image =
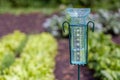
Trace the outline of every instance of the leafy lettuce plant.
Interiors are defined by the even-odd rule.
[[[23,48],[21,54],[20,52],[20,57],[15,57],[15,54],[13,53],[13,49],[15,52],[17,48],[18,50],[19,45],[15,48],[13,48],[14,46],[8,50],[11,51],[8,53],[6,53],[8,55],[4,55],[5,53],[6,52],[5,49],[4,49],[2,54],[0,54],[0,58],[2,58],[2,64],[4,64],[5,65],[0,65],[0,69],[4,67],[6,67],[2,72],[0,75],[0,80],[47,80],[52,79],[50,80],[55,80],[54,73],[53,73],[55,65],[55,63],[54,59],[56,55],[57,51],[57,43],[55,39],[50,34],[46,33],[41,33],[43,34],[37,34],[29,35],[28,40],[26,43],[25,47]],[[8,43],[4,43],[4,40],[6,42],[7,40],[12,38],[11,35],[13,36],[11,33],[9,37],[9,34],[6,39],[3,37],[0,42],[2,44],[3,43],[6,45]],[[12,41],[19,41],[19,39],[18,39],[22,34],[24,34],[20,32],[21,35],[18,36],[14,35],[14,36],[19,37],[18,38],[14,38]],[[1,45],[0,47],[1,47],[0,49],[5,48]],[[9,41],[9,44],[12,44],[12,42],[10,43]],[[21,42],[22,41],[18,42],[21,43]],[[7,46],[5,47],[6,48]],[[11,55],[10,53],[11,52]]]

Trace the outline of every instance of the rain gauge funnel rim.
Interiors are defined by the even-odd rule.
[[[78,18],[83,17],[87,17],[90,13],[90,8],[67,8],[65,11],[65,13],[69,15],[71,18],[74,17]]]

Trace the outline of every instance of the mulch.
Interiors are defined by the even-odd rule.
[[[36,33],[40,33],[45,31],[45,29],[44,29],[42,24],[43,24],[46,18],[50,16],[43,15],[45,14],[38,13],[22,14],[18,16],[16,16],[11,14],[5,13],[7,14],[0,14],[0,37],[6,35],[6,34],[11,33],[15,30],[19,30],[26,33],[27,34]],[[66,39],[61,39],[57,40],[58,42],[58,53],[55,59],[56,60],[56,64],[54,73],[55,73],[56,80],[77,80],[77,65],[70,65],[69,60],[69,55],[68,40]],[[81,66],[81,72],[80,70],[81,76],[80,74],[81,80],[96,80],[93,77],[93,71],[89,70],[87,66]],[[113,38],[113,41],[118,42],[120,42],[120,38],[117,37]]]

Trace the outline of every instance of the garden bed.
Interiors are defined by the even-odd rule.
[[[18,30],[19,30],[28,34],[34,33],[38,33],[46,31],[45,30],[42,25],[45,20],[48,16],[43,15],[43,14],[36,13],[32,13],[30,14],[22,14],[18,16],[13,15],[9,14],[1,14],[0,17],[0,36],[3,36],[7,34],[12,32],[17,29]],[[66,39],[61,39],[56,41],[58,41],[59,48],[58,51],[58,55],[56,57],[56,64],[55,71],[54,71],[56,79],[59,80],[77,80],[77,66],[71,65],[70,65],[69,61],[69,57],[68,40]],[[81,67],[81,80],[96,80],[93,77],[93,71],[90,71],[86,65],[85,67]],[[120,37],[117,37],[113,36],[113,41],[117,42],[115,43],[120,43]]]

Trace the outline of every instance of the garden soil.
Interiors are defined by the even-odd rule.
[[[26,33],[27,34],[40,33],[45,31],[44,27],[43,29],[43,24],[46,18],[50,16],[43,15],[45,14],[37,13],[26,14],[16,15],[18,16],[10,14],[6,13],[7,14],[0,14],[0,37],[1,37],[9,33],[11,33],[15,30],[19,30]],[[54,70],[56,80],[77,80],[77,65],[70,65],[69,56],[69,50],[68,39],[61,39],[57,40],[58,42],[58,53],[55,59],[56,61],[55,72]],[[93,71],[89,70],[87,66],[87,65],[85,66],[81,66],[81,69],[80,74],[81,80],[96,80],[93,77]],[[113,41],[118,42],[116,43],[120,43],[120,37],[116,37],[114,38],[113,36]]]

